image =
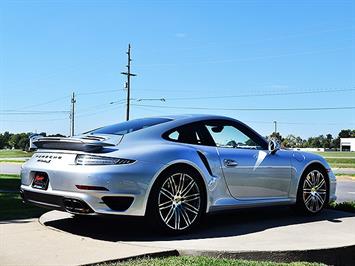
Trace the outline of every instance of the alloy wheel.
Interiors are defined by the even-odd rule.
[[[316,170],[312,170],[305,178],[303,184],[303,200],[304,204],[308,211],[315,213],[321,210],[326,202],[327,196],[327,184],[324,175],[320,171]]]
[[[159,191],[158,202],[159,213],[162,220],[168,227],[174,230],[184,230],[191,226],[198,216],[201,208],[201,196],[199,187],[194,178],[187,174],[183,173],[177,173],[172,175],[164,182]]]

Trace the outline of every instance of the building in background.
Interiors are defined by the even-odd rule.
[[[355,138],[340,138],[340,151],[348,151],[355,152]]]

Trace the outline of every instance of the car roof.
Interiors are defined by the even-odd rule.
[[[187,120],[191,119],[191,120],[210,119],[233,119],[230,117],[218,115],[204,114],[180,114],[178,115],[172,115],[162,116],[158,116],[158,118],[163,118],[175,120]]]

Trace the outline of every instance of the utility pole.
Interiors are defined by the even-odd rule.
[[[72,94],[71,103],[70,120],[70,136],[74,136],[75,132],[74,130],[75,126],[74,128],[75,118],[75,105],[76,101],[74,91]]]
[[[277,121],[273,121],[274,125],[274,133],[277,133]]]
[[[130,110],[130,77],[132,76],[136,76],[136,74],[133,74],[129,71],[131,71],[130,67],[131,69],[131,46],[129,43],[128,47],[128,51],[126,53],[128,57],[128,62],[126,68],[127,66],[127,72],[122,72],[120,73],[127,76],[127,81],[126,85],[127,91],[127,103],[126,114],[126,118],[127,122],[129,120]]]

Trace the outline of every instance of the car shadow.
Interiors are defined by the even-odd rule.
[[[283,226],[310,223],[320,221],[326,221],[330,223],[341,223],[341,218],[350,217],[355,217],[354,213],[343,212],[326,209],[319,214],[311,216],[304,216],[297,214],[288,207],[263,207],[265,208],[245,209],[229,212],[225,212],[206,216],[200,225],[191,232],[183,235],[173,236],[169,236],[157,233],[155,229],[150,226],[144,218],[120,217],[84,217],[80,218],[74,217],[45,222],[45,225],[70,233],[95,239],[115,242],[120,241],[159,241],[178,240],[201,239],[236,236],[240,236]]]

